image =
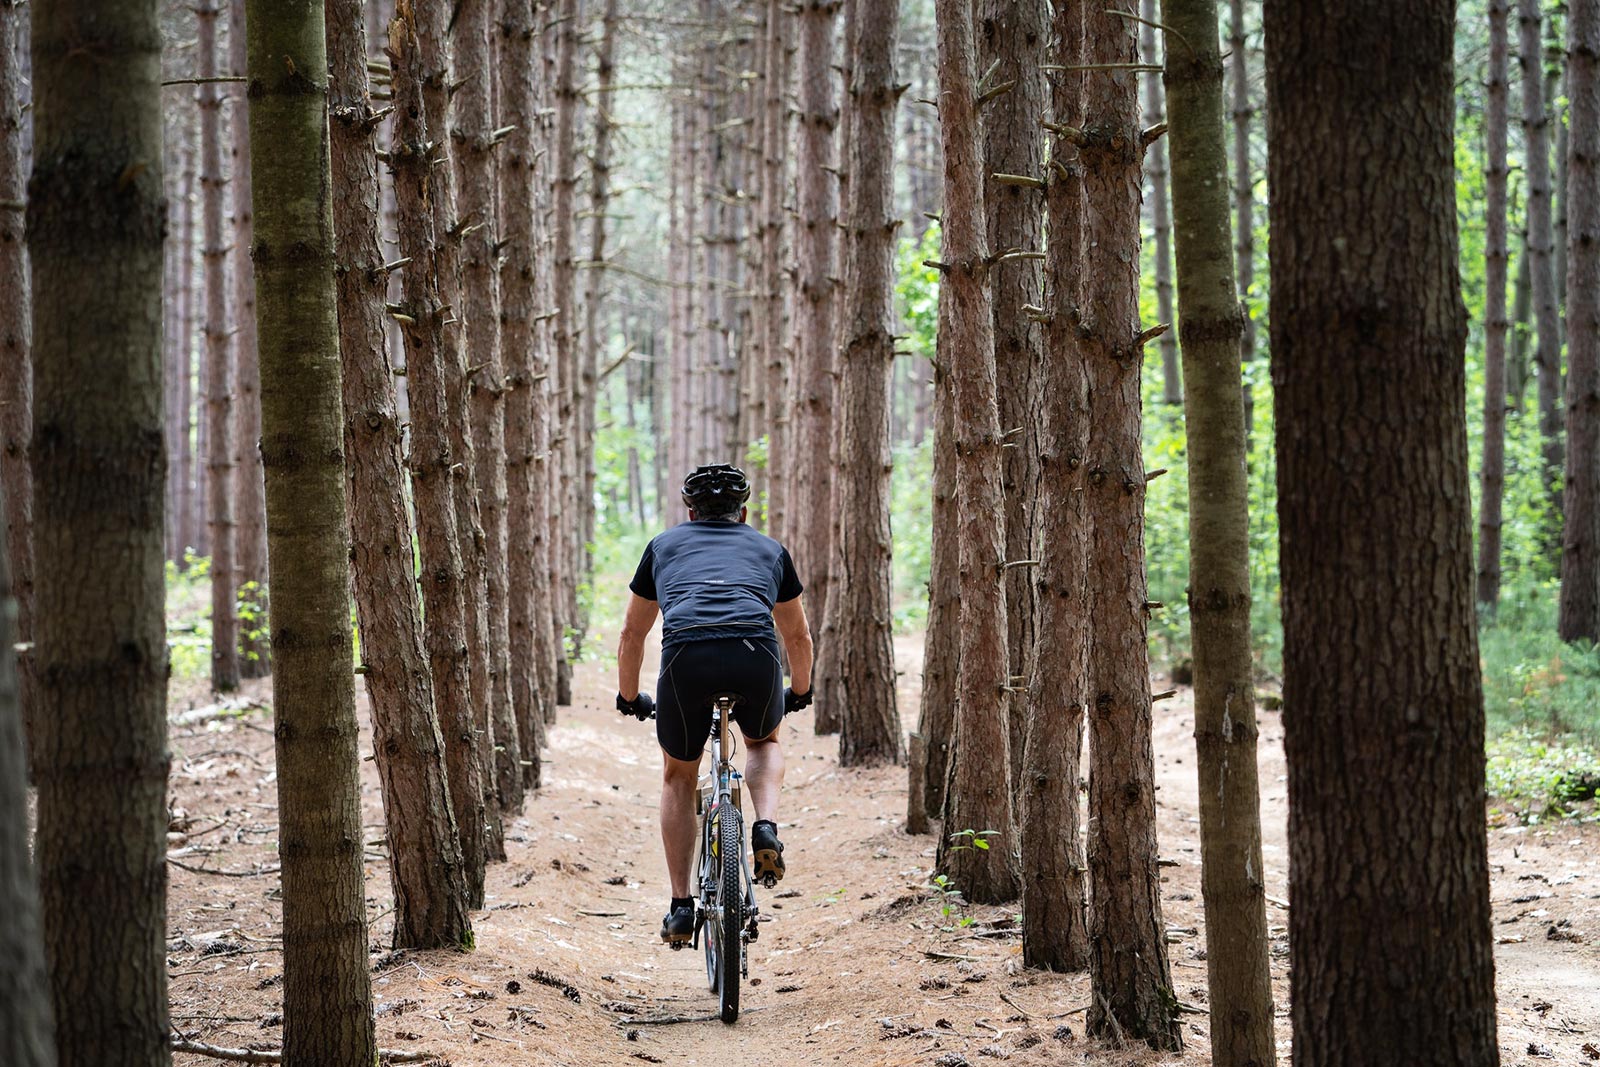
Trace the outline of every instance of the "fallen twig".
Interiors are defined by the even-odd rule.
[[[256,1064],[274,1064],[283,1062],[281,1050],[221,1047],[185,1039],[174,1034],[171,1039],[171,1050],[231,1061]],[[396,1063],[422,1062],[439,1058],[436,1053],[421,1051],[378,1049],[378,1059]]]
[[[622,1017],[617,1020],[618,1025],[664,1025],[693,1022],[718,1021],[722,1018],[719,1014],[705,1014],[703,1015],[683,1015],[644,1017]],[[764,1006],[744,1009],[743,1014],[747,1015],[764,1010]]]
[[[167,862],[171,865],[190,872],[200,874],[233,877],[253,877],[279,873],[280,867],[272,866],[249,870],[210,869],[186,864],[169,856]]]

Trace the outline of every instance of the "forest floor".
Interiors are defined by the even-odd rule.
[[[1012,908],[977,907],[945,915],[929,886],[935,838],[904,833],[905,768],[847,771],[837,766],[835,738],[814,736],[809,711],[782,728],[788,764],[782,819],[790,873],[776,890],[757,893],[766,921],[753,947],[740,1020],[730,1028],[717,1020],[699,951],[670,952],[657,938],[667,895],[657,827],[658,759],[652,729],[614,712],[611,668],[590,662],[578,668],[576,706],[562,709],[545,765],[546,787],[507,831],[509,860],[489,869],[487,909],[477,914],[474,953],[389,951],[390,899],[378,779],[369,759],[362,775],[378,1039],[385,1048],[431,1052],[455,1067],[474,1065],[809,1064],[979,1066],[991,1059],[1023,1064],[1210,1064],[1190,692],[1156,705],[1155,741],[1165,913],[1176,993],[1195,1012],[1184,1016],[1185,1053],[1163,1055],[1085,1039],[1088,978],[1023,970]],[[282,1036],[273,739],[266,711],[206,724],[182,724],[182,712],[211,698],[174,683],[169,961],[173,1025],[190,1038],[224,1046],[277,1047]],[[1590,823],[1490,829],[1502,1062],[1586,1064],[1600,1055],[1600,830]],[[1288,964],[1284,770],[1279,715],[1262,713],[1261,781],[1280,1063],[1288,1063]],[[914,722],[921,665],[919,638],[898,642],[903,717]],[[265,701],[271,692],[265,680],[250,683],[246,695]],[[214,1061],[179,1054],[178,1067]],[[370,752],[362,693],[363,751]]]

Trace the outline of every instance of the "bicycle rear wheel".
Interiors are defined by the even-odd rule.
[[[702,939],[709,991],[716,993],[719,988],[719,966],[718,959],[721,945],[720,924],[716,917],[716,905],[720,890],[721,872],[718,835],[719,825],[716,810],[705,812],[702,822],[702,849],[700,861],[703,924],[700,933]]]
[[[738,1018],[743,954],[742,939],[744,898],[741,880],[743,828],[740,812],[732,804],[724,804],[720,810],[717,830],[719,858],[721,865],[718,893],[722,917],[715,934],[717,941],[717,986],[720,998],[721,1019],[726,1023],[732,1023]]]

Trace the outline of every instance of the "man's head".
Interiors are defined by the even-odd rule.
[[[746,515],[745,504],[750,495],[750,486],[743,471],[728,463],[699,466],[685,478],[681,496],[692,520],[726,520],[744,522]]]

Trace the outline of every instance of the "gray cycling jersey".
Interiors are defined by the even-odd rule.
[[[798,598],[803,589],[788,551],[780,543],[742,523],[730,520],[697,520],[681,524],[656,536],[646,548],[629,589],[640,597],[658,602],[663,616],[663,647],[687,641],[746,636],[776,637],[772,619],[773,605]]]

